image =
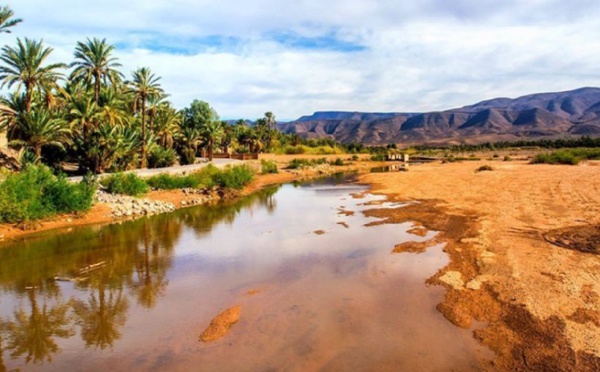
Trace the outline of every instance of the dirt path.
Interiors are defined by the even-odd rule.
[[[495,169],[490,172],[474,172],[483,162],[466,162],[455,164],[432,164],[415,167],[404,173],[368,174],[361,177],[362,182],[374,184],[375,191],[397,200],[421,200],[407,210],[373,212],[394,222],[413,219],[429,228],[443,231],[452,263],[430,280],[449,287],[445,302],[437,307],[451,322],[464,327],[470,326],[473,319],[489,323],[486,328],[474,334],[499,355],[492,369],[519,370],[531,369],[548,370],[600,370],[600,256],[561,248],[546,241],[542,235],[551,229],[600,224],[600,166],[598,162],[572,166],[531,165],[521,162],[489,162]]]

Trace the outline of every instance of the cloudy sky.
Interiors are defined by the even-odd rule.
[[[127,0],[78,1],[74,0],[11,0],[7,3],[23,21],[11,34],[0,34],[1,43],[14,44],[16,37],[41,38],[54,49],[52,59],[70,63],[76,42],[91,37],[105,38],[117,47],[116,53],[127,76],[134,68],[147,66],[158,75],[176,107],[183,108],[194,98],[208,101],[223,118],[258,118],[266,111],[273,111],[279,119],[292,119],[317,111],[330,110],[388,112],[442,110],[500,96],[514,97],[535,92],[568,90],[585,86],[600,86],[600,0],[361,0]]]

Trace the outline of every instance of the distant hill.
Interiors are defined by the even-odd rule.
[[[279,124],[279,129],[285,133],[296,133],[305,138],[332,138],[344,143],[357,142],[373,145],[393,143],[409,144],[426,143],[448,144],[459,143],[476,143],[492,141],[547,137],[563,137],[567,135],[581,135],[600,136],[600,88],[583,88],[572,91],[534,94],[513,99],[509,98],[497,98],[462,107],[439,112],[415,113],[373,113],[351,112],[317,112],[309,116],[304,116],[293,122]]]

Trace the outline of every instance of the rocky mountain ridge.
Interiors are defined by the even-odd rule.
[[[448,110],[422,113],[401,113],[317,112],[309,116],[304,116],[292,122],[279,124],[279,129],[286,133],[295,133],[305,138],[332,138],[344,143],[357,142],[372,145],[378,145],[391,143],[408,144],[434,144],[477,143],[491,141],[563,137],[587,135],[592,136],[600,136],[600,88],[587,87],[564,92],[531,94],[514,99],[502,97],[483,101],[476,104]]]

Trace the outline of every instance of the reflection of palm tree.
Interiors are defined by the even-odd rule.
[[[93,345],[102,349],[113,345],[113,343],[121,337],[119,328],[124,326],[127,318],[126,316],[129,305],[127,297],[123,295],[122,289],[115,290],[104,288],[103,283],[98,283],[97,288],[92,289],[90,296],[87,303],[80,300],[73,300],[73,308],[77,317],[77,322],[81,327],[81,335],[86,344],[86,347]]]
[[[141,251],[136,263],[136,276],[132,284],[132,288],[137,297],[139,304],[147,308],[151,308],[155,306],[158,297],[164,294],[168,282],[165,278],[167,269],[170,265],[170,246],[163,246],[152,232],[149,225],[145,223],[142,239],[143,251]]]
[[[30,312],[28,315],[22,307],[14,313],[14,320],[5,323],[5,328],[8,334],[7,349],[11,351],[11,357],[15,358],[26,355],[25,359],[27,363],[31,362],[36,363],[45,361],[46,359],[49,363],[52,359],[51,355],[57,353],[59,349],[54,339],[56,337],[67,338],[73,334],[71,329],[64,327],[70,321],[67,312],[70,306],[59,302],[53,307],[49,308],[46,302],[41,307],[37,304],[35,289],[28,291],[28,296],[30,304]]]

